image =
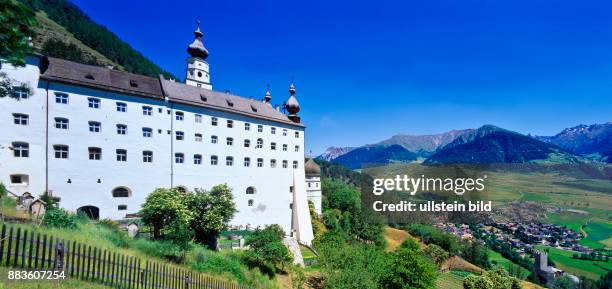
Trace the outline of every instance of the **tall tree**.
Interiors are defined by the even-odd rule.
[[[194,232],[196,241],[205,244],[211,249],[216,249],[217,245],[217,239],[219,234],[222,230],[226,229],[229,222],[237,211],[230,188],[226,184],[214,186],[210,191],[195,189],[195,194],[190,200],[188,204],[190,211],[194,212],[195,218],[191,219],[190,226]]]

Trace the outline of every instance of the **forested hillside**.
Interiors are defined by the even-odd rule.
[[[161,74],[169,78],[177,78],[162,69],[133,48],[105,27],[96,23],[76,5],[66,0],[18,0],[36,12],[39,25],[36,29],[37,34],[34,40],[35,47],[43,53],[51,56],[63,58],[84,63],[104,66],[111,65],[118,69],[134,73],[156,77]],[[67,35],[62,29],[66,30],[71,35]]]

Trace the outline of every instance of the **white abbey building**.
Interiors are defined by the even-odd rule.
[[[157,188],[177,187],[189,190],[196,188],[209,189],[218,184],[226,183],[232,188],[238,212],[231,222],[232,226],[252,228],[269,224],[278,224],[302,242],[310,245],[313,235],[308,207],[304,163],[305,128],[297,114],[300,109],[295,96],[295,87],[291,84],[285,114],[270,104],[271,96],[267,91],[263,100],[255,100],[212,90],[207,59],[208,53],[202,42],[202,34],[198,26],[194,41],[188,48],[186,83],[150,77],[48,57],[28,57],[26,67],[16,67],[3,63],[1,69],[15,85],[27,87],[0,99],[0,181],[13,193],[39,195],[46,191],[61,199],[60,206],[71,211],[83,210],[99,218],[122,219],[128,214],[137,213],[148,194]],[[317,198],[310,198],[320,205],[320,190]]]

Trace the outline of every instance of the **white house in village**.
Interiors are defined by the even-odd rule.
[[[310,244],[313,238],[307,199],[306,178],[304,162],[305,128],[300,119],[295,87],[291,84],[285,107],[288,115],[271,106],[271,94],[267,91],[263,100],[255,100],[213,90],[207,61],[208,53],[202,42],[202,34],[198,26],[194,41],[188,48],[186,83],[150,77],[48,57],[28,57],[26,66],[16,68],[3,62],[0,70],[17,86],[24,85],[30,89],[18,90],[9,97],[0,98],[0,181],[13,193],[39,195],[46,191],[61,198],[60,207],[73,211],[82,210],[97,218],[119,219],[138,211],[149,193],[159,187],[175,187],[191,190],[195,188],[208,189],[217,184],[226,183],[232,188],[238,212],[230,224],[244,228],[277,223],[303,243]],[[320,212],[320,188],[318,198],[314,198]]]

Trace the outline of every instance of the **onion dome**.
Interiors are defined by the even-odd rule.
[[[269,104],[271,100],[272,96],[271,98],[270,88],[269,90],[269,85],[267,85],[267,89],[264,97],[264,101]]]
[[[197,24],[198,22],[197,28],[194,32],[195,38],[193,42],[189,45],[187,51],[192,57],[196,58],[200,58],[204,60],[208,57],[208,51],[204,46],[202,39],[203,34],[200,29],[200,21],[198,20]]]
[[[305,164],[305,174],[310,175],[320,175],[321,173],[321,169],[319,165],[311,158]]]
[[[296,114],[300,111],[300,107],[298,102],[295,96],[296,91],[295,87],[293,83],[292,82],[289,89],[290,95],[290,96],[285,105],[286,110],[289,112],[289,116],[296,116]]]

